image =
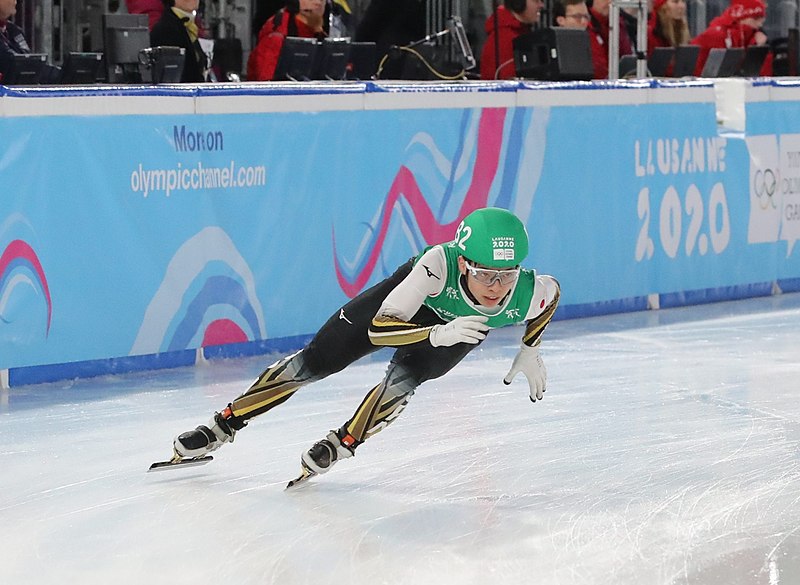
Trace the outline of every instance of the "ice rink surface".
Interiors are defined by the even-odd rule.
[[[449,375],[421,386],[400,419],[327,474],[292,492],[282,488],[299,470],[299,453],[349,418],[368,389],[382,377],[386,351],[299,392],[290,401],[254,421],[204,467],[145,473],[150,463],[170,456],[172,436],[202,423],[247,387],[270,359],[229,360],[193,368],[14,389],[0,393],[0,584],[25,585],[65,583],[96,584],[433,584],[774,585],[800,582],[800,295],[784,296],[695,307],[555,322],[548,328],[542,348],[550,379],[544,401],[532,405],[522,377],[509,386],[501,384],[523,331],[520,327],[498,330]]]

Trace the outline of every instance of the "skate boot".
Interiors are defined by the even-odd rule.
[[[317,442],[307,451],[302,454],[301,459],[302,466],[314,474],[321,474],[325,473],[340,459],[348,458],[354,455],[353,449],[344,444],[336,431],[330,431],[326,438]],[[345,443],[349,442],[345,438]],[[352,445],[352,437],[350,442]]]
[[[237,423],[229,407],[220,412],[215,413],[214,417],[209,421],[208,426],[202,425],[191,431],[184,432],[175,438],[173,445],[176,454],[183,458],[194,458],[204,456],[217,449],[227,442],[233,442],[236,431],[243,427],[244,423]]]

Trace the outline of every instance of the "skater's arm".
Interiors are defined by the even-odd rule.
[[[415,265],[407,277],[389,293],[374,318],[368,332],[372,344],[382,346],[394,346],[407,345],[427,340],[432,327],[415,324],[411,320],[423,304],[426,296],[436,296],[442,291],[446,277],[446,259],[440,247],[436,246],[425,253]]]
[[[539,345],[543,332],[553,316],[558,304],[560,296],[560,285],[554,277],[544,275],[536,277],[534,293],[529,310],[526,316],[527,323],[520,350],[515,357],[508,373],[503,380],[506,385],[510,384],[518,373],[523,373],[529,383],[530,399],[533,403],[543,398],[547,383],[547,372],[539,352]]]
[[[424,341],[428,339],[432,326],[423,326],[419,325],[386,315],[377,315],[373,319],[368,334],[373,345],[384,346],[397,346],[408,345]]]
[[[547,275],[536,276],[536,286],[529,310],[526,316],[527,323],[525,332],[522,340],[525,345],[530,346],[538,345],[545,329],[551,320],[556,309],[560,298],[560,285],[556,279]]]

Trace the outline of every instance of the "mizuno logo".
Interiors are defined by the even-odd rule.
[[[340,309],[339,319],[343,320],[352,325],[353,323],[346,317],[344,313],[344,308]]]
[[[423,264],[423,266],[425,269],[428,277],[433,277],[440,280],[440,277],[433,273],[427,266]]]

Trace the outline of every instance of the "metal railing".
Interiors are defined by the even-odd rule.
[[[647,77],[647,16],[648,4],[647,0],[611,0],[609,11],[608,73],[608,79],[613,80],[619,79],[619,68],[620,8],[636,9],[637,25],[636,58],[637,56],[636,73],[637,78]]]

